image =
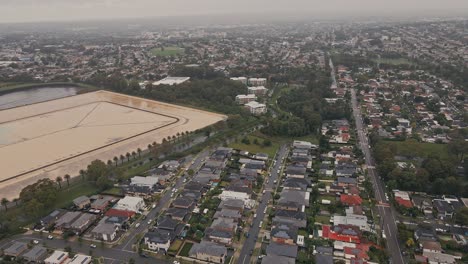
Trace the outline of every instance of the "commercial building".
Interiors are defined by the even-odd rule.
[[[45,259],[44,262],[46,264],[66,264],[70,262],[69,255],[69,253],[67,252],[56,250],[55,250],[52,255]]]
[[[237,95],[235,99],[237,103],[243,105],[248,103],[257,99],[257,96],[253,94],[243,95],[242,93],[241,95]]]
[[[175,85],[183,83],[189,80],[191,78],[189,77],[167,77],[152,83],[153,86],[162,85]]]
[[[115,206],[114,205],[114,209],[129,211],[137,212],[144,209],[145,205],[144,201],[142,198],[138,197],[125,196],[123,199],[119,200]]]
[[[251,101],[247,103],[246,102],[245,106],[249,111],[251,113],[255,115],[258,115],[263,114],[267,112],[267,108],[265,104],[259,103],[255,101]]]

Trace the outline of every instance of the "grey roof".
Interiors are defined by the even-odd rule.
[[[325,264],[333,264],[333,256],[331,255],[320,254],[316,254],[315,257],[315,261],[316,263]]]
[[[279,204],[284,203],[292,202],[302,205],[308,206],[308,202],[306,199],[306,192],[301,191],[297,190],[291,190],[283,189],[281,193],[280,194],[280,198],[278,202]]]
[[[319,246],[317,247],[316,248],[317,253],[324,254],[328,254],[332,255],[333,253],[333,249],[334,248],[330,247]]]
[[[220,245],[216,243],[204,240],[199,243],[193,245],[189,253],[189,256],[192,256],[198,253],[200,253],[215,256],[219,256],[219,257],[228,255],[227,254],[227,250],[225,246],[224,245]]]
[[[349,184],[357,184],[357,182],[356,178],[342,177],[338,177],[337,180],[338,183]]]
[[[80,217],[75,220],[71,225],[72,228],[83,228],[84,226],[88,226],[97,218],[96,215],[85,213],[83,213]]]
[[[44,217],[40,220],[42,225],[48,225],[52,224],[64,214],[66,213],[66,211],[62,209],[57,209],[53,211],[48,215]]]
[[[287,174],[300,175],[305,175],[306,171],[306,167],[299,165],[290,165],[286,168],[286,172]]]
[[[115,224],[107,222],[108,218],[106,215],[92,231],[92,233],[105,234],[112,234],[116,231],[116,227]]]
[[[157,230],[146,233],[144,237],[146,242],[146,240],[147,240],[154,243],[166,243],[172,239],[172,235],[170,231],[159,229],[155,229]]]
[[[233,221],[235,220],[230,218],[226,218],[220,217],[222,218],[218,218],[214,219],[211,225],[211,227],[215,228],[216,229],[227,229],[231,230],[236,228],[237,224]]]
[[[215,229],[215,228],[210,227],[206,229],[205,233],[207,237],[227,238],[229,239],[233,237],[233,233],[228,231]]]
[[[308,188],[307,187],[311,184],[309,180],[305,178],[287,178],[283,184],[283,187],[294,188],[298,188],[304,191]]]
[[[191,198],[186,196],[184,197],[179,197],[174,200],[172,204],[173,204],[174,207],[191,207],[195,203],[193,198]]]
[[[263,258],[261,264],[295,264],[295,259],[293,258],[282,256],[272,255],[268,255],[264,257]],[[319,263],[321,262],[316,262]]]
[[[159,220],[158,219],[157,226],[160,229],[172,230],[175,230],[177,226],[180,222],[171,218],[171,217],[166,216]]]
[[[85,196],[82,196],[75,198],[73,201],[74,204],[77,205],[81,204],[82,203],[89,203],[90,201],[89,197]]]
[[[298,247],[295,245],[289,245],[272,242],[267,246],[266,251],[267,255],[275,255],[288,257],[292,258],[296,258],[297,256]]]
[[[166,215],[173,217],[182,218],[183,218],[188,214],[190,213],[189,209],[182,208],[178,208],[173,207],[166,209]]]
[[[244,208],[244,202],[242,200],[236,199],[227,199],[223,201],[222,200],[219,206],[219,208]]]
[[[28,247],[26,243],[21,242],[17,242],[15,241],[14,243],[4,250],[4,254],[6,255],[15,256],[19,255],[23,252],[28,249]]]
[[[47,254],[47,250],[46,248],[42,246],[36,245],[29,251],[25,253],[22,257],[29,261],[33,261],[42,260]]]
[[[237,219],[242,217],[242,216],[239,210],[224,208],[221,209],[223,210],[215,212],[214,218],[224,217],[227,218],[233,218]]]
[[[60,227],[62,226],[66,227],[71,225],[82,213],[80,212],[68,212],[63,215],[56,221],[56,225]]]
[[[272,229],[270,233],[271,237],[273,237],[285,239],[291,239],[295,241],[296,241],[298,233],[297,232],[298,228],[292,225],[280,225]]]

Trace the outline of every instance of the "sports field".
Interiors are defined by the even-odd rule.
[[[184,49],[179,47],[173,46],[167,46],[169,47],[159,48],[154,48],[150,50],[150,54],[153,56],[158,56],[162,57],[169,56],[173,56],[181,54],[182,54],[186,51]]]
[[[0,193],[17,193],[23,187],[40,178],[47,177],[53,178],[67,174],[77,175],[79,170],[85,168],[93,159],[112,160],[114,156],[118,156],[134,151],[138,148],[145,149],[148,144],[154,142],[161,142],[163,138],[174,135],[178,132],[193,131],[223,120],[225,116],[213,113],[105,91],[89,93],[0,111],[0,161],[9,166],[2,166],[2,174],[0,174]],[[15,195],[2,195],[10,198]]]

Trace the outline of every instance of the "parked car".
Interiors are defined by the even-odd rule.
[[[91,244],[90,246],[91,248],[95,248],[98,247],[94,244]]]
[[[54,237],[52,235],[48,235],[48,237],[46,237],[50,240],[52,240]]]

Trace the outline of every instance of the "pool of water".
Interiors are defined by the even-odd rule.
[[[80,89],[79,87],[40,87],[24,90],[11,92],[6,94],[0,95],[0,110],[15,107],[46,101],[50,100],[55,99],[76,95]]]

